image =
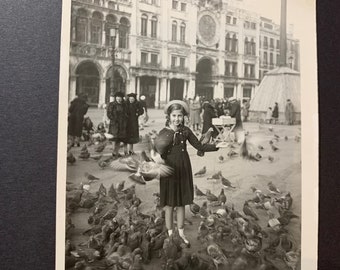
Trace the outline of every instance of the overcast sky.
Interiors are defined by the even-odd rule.
[[[314,7],[315,5],[315,0],[287,0],[287,24],[294,24],[294,36],[300,39],[305,32],[306,21],[309,21],[315,13]],[[245,9],[254,11],[260,15],[268,18],[279,24],[280,22],[280,16],[281,0],[243,0],[244,6]]]

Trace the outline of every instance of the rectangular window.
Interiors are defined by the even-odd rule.
[[[280,40],[277,40],[276,43],[276,48],[279,49],[280,47]]]
[[[147,36],[147,18],[142,17],[141,24],[141,35],[143,36]]]
[[[91,42],[95,44],[100,44],[101,42],[101,26],[93,23],[92,25],[91,38]]]
[[[280,63],[280,56],[278,53],[276,57],[276,61],[277,67]]]
[[[267,52],[264,52],[263,57],[264,57],[263,62],[264,65],[267,65],[268,61],[268,59]]]
[[[237,18],[234,17],[233,20],[233,24],[236,25],[237,23]]]
[[[180,66],[181,68],[185,68],[185,58],[182,58],[181,56],[180,61]]]
[[[227,24],[231,24],[231,18],[232,20],[231,16],[226,16],[226,22]]]
[[[274,48],[274,39],[272,38],[270,38],[270,48]]]
[[[228,76],[237,76],[237,64],[238,63],[234,62],[225,61],[225,75]]]
[[[115,3],[113,1],[109,1],[108,3],[108,7],[109,9],[113,9],[114,11],[115,7]]]
[[[177,10],[178,2],[179,1],[173,0],[172,3],[172,8]]]
[[[141,64],[143,65],[147,63],[147,53],[143,52],[141,52]]]
[[[229,98],[234,96],[234,87],[230,86],[226,86],[228,87],[224,87],[224,96],[225,98]]]
[[[244,23],[244,27],[245,29],[249,29],[249,25],[250,25],[249,21],[245,21]]]
[[[273,65],[274,61],[273,60],[273,53],[270,53],[270,65]]]
[[[100,0],[94,0],[94,4],[99,5],[100,5]]]
[[[253,65],[249,65],[250,67],[250,76],[251,78],[255,78],[255,66]]]
[[[251,88],[249,87],[244,87],[243,90],[243,98],[247,98],[251,99]]]
[[[156,38],[157,36],[157,22],[156,20],[152,20],[151,23],[151,37],[152,37]]]
[[[251,29],[254,29],[255,31],[256,27],[256,23],[252,22],[251,25]]]
[[[264,40],[264,45],[263,43],[264,47],[264,48],[268,48],[268,39],[265,35]]]
[[[181,3],[181,11],[186,11],[186,3]]]
[[[176,67],[176,56],[171,56],[171,67]]]
[[[157,5],[157,0],[153,0],[151,1],[152,5]]]
[[[158,61],[158,55],[156,54],[151,54],[151,64],[153,65],[157,65]]]

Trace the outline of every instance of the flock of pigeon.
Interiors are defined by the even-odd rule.
[[[157,161],[158,157],[151,145],[146,151],[131,156],[123,157],[115,160],[102,154],[103,150],[111,142],[101,139],[91,145],[84,145],[78,157],[79,160],[93,159],[101,169],[108,169],[116,171],[126,171],[130,173],[127,177],[135,183],[126,188],[124,181],[105,187],[102,183],[97,191],[92,192],[91,184],[101,179],[86,172],[84,181],[80,184],[67,183],[66,218],[65,269],[96,270],[107,269],[117,270],[124,269],[131,270],[154,269],[147,266],[161,263],[161,269],[172,270],[211,270],[216,269],[249,270],[299,269],[300,247],[289,231],[289,224],[300,217],[292,212],[293,201],[290,192],[281,192],[272,182],[268,182],[265,193],[255,186],[251,187],[253,195],[244,202],[242,211],[236,210],[233,203],[228,201],[225,191],[232,191],[238,189],[219,171],[206,178],[221,182],[221,193],[215,196],[208,188],[205,193],[195,184],[195,202],[190,207],[191,217],[188,224],[197,224],[197,240],[200,248],[188,248],[176,232],[169,237],[165,225],[164,213],[159,204],[159,193],[153,193],[155,208],[145,214],[141,210],[142,201],[136,194],[139,185],[172,173],[171,168]],[[233,159],[239,157],[257,162],[263,158],[260,152],[265,148],[259,145],[254,147],[245,140],[241,146],[229,144],[230,149],[226,158],[221,156],[217,159],[222,163],[227,158]],[[80,208],[88,209],[89,215],[87,222],[90,227],[82,233],[87,240],[75,246],[71,240],[75,227],[72,221],[72,215]],[[269,144],[273,152],[280,151],[275,143],[281,138],[275,134]],[[68,147],[67,163],[73,165],[77,160]],[[204,167],[195,173],[194,177],[205,177],[208,170]],[[209,143],[211,134],[202,134],[201,142]],[[145,136],[148,142],[158,134],[154,131]],[[274,158],[268,155],[268,161],[273,162]],[[254,154],[255,147],[259,152]],[[200,206],[197,200],[203,201]]]

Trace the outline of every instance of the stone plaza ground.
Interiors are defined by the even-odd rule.
[[[245,131],[249,133],[247,140],[255,146],[262,145],[265,149],[261,151],[257,150],[262,156],[261,160],[257,162],[242,159],[241,157],[230,158],[226,155],[230,148],[221,149],[216,152],[207,153],[202,157],[196,156],[196,151],[188,142],[188,149],[194,173],[206,165],[207,173],[202,177],[194,177],[194,183],[203,191],[210,189],[213,194],[218,195],[222,187],[221,181],[207,180],[210,176],[219,171],[237,188],[233,189],[224,189],[227,197],[227,205],[234,205],[236,210],[242,212],[244,201],[254,197],[251,187],[253,186],[268,194],[267,183],[271,181],[285,194],[290,191],[293,199],[292,211],[300,217],[299,219],[293,219],[287,227],[288,232],[296,247],[301,247],[301,144],[293,139],[300,134],[300,126],[273,125],[273,131],[269,130],[270,125],[248,122],[243,124]],[[112,184],[116,185],[119,181],[126,180],[125,186],[127,187],[135,183],[128,178],[129,173],[115,171],[111,168],[100,169],[96,161],[91,159],[84,161],[77,158],[81,147],[70,149],[77,159],[76,164],[67,166],[67,182],[80,183],[85,180],[84,173],[88,172],[100,178],[100,180],[91,184],[91,191],[97,191],[101,183],[107,188]],[[153,180],[144,185],[136,185],[136,194],[142,201],[140,209],[144,214],[155,210],[154,198],[152,194],[159,191],[159,180]],[[71,217],[75,227],[71,232],[70,241],[76,245],[85,242],[89,238],[82,235],[82,232],[89,228],[87,221],[89,214],[89,210],[79,208]],[[197,230],[200,220],[199,216],[194,218],[186,206],[186,216],[194,224],[185,226],[186,234],[192,245],[192,252],[201,249],[201,244],[197,239]],[[165,125],[165,118],[163,110],[149,109],[149,126],[140,131],[140,135],[144,135],[153,130],[159,131]],[[91,118],[95,125],[102,121],[104,109],[90,109],[87,115]],[[268,215],[263,209],[253,209],[259,216],[259,225],[264,228],[268,225]],[[274,144],[280,149],[274,153],[268,142],[274,138],[274,133],[281,138]],[[151,263],[145,266],[146,270],[159,269],[159,259],[154,259]],[[194,201],[200,206],[205,201],[206,197],[195,197]],[[139,152],[145,148],[145,144],[136,144],[134,152]],[[108,145],[102,154],[109,156],[112,150],[112,146]],[[284,263],[278,263],[279,269],[289,269]],[[224,158],[225,162],[218,162],[221,154]],[[272,163],[268,159],[269,155],[275,158]],[[93,150],[92,146],[88,148],[91,155]],[[283,140],[286,135],[289,140]],[[212,211],[217,208],[211,207]]]

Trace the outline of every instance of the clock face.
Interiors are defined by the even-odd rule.
[[[201,35],[204,40],[209,41],[214,38],[214,37],[216,34],[216,24],[212,17],[209,15],[203,15],[199,22],[199,30]]]
[[[216,20],[209,14],[205,14],[200,17],[198,24],[198,35],[200,40],[203,44],[207,46],[211,46],[215,45],[218,41],[218,36],[217,34],[218,30],[218,26]]]

